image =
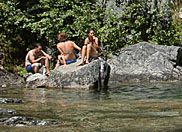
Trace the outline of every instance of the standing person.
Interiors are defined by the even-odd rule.
[[[50,75],[49,66],[49,61],[51,58],[51,56],[46,53],[42,50],[42,47],[40,43],[37,43],[34,48],[35,49],[30,50],[27,54],[25,58],[25,65],[27,72],[32,72],[34,75],[34,73],[38,73],[41,66],[45,65],[46,69],[46,75],[50,76],[48,75]],[[42,55],[42,57],[38,57],[41,55]]]
[[[58,36],[59,43],[57,44],[57,48],[60,53],[60,55],[58,55],[58,58],[57,63],[55,67],[55,69],[59,67],[61,63],[62,65],[63,63],[63,67],[66,68],[66,64],[68,64],[76,62],[76,57],[74,53],[74,49],[76,49],[80,51],[81,51],[81,48],[78,46],[73,42],[69,40],[67,40],[67,34],[65,33],[60,33]],[[61,59],[62,57],[62,61]]]
[[[84,60],[84,59],[86,55],[86,61],[85,63],[87,64],[89,63],[89,59],[90,57],[95,58],[99,57],[98,56],[98,52],[97,50],[99,46],[98,45],[98,38],[94,36],[94,32],[93,30],[89,30],[87,31],[88,37],[89,38],[86,38],[84,42],[84,46],[82,47],[81,62],[77,65],[79,66],[84,64]]]

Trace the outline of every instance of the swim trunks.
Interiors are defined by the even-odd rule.
[[[66,60],[66,64],[70,64],[76,62],[76,59],[71,59],[73,60]]]
[[[33,71],[32,65],[30,65],[26,66],[27,73],[28,72],[30,72],[34,74],[34,69]]]

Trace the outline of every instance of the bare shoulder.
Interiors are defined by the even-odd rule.
[[[59,47],[62,45],[62,42],[59,42],[59,44],[58,42],[56,46]]]
[[[34,50],[30,50],[27,54],[26,57],[31,58],[35,56],[34,52],[32,51]]]
[[[29,56],[33,55],[33,50],[29,50],[31,51],[28,51],[27,55]]]
[[[73,41],[69,40],[68,39],[67,43],[73,45],[75,44]]]
[[[89,41],[89,38],[88,37],[83,41],[86,43],[90,42]]]
[[[88,36],[85,40],[85,41],[89,41],[89,40]]]
[[[97,40],[99,40],[97,39],[99,38],[94,36],[94,39]]]

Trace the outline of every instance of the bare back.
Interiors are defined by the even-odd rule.
[[[57,49],[58,47],[59,52],[65,56],[65,60],[70,60],[75,59],[74,48],[78,49],[79,48],[74,42],[70,41],[64,41],[66,42],[61,42],[57,44]]]

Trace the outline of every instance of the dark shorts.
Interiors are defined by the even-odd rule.
[[[71,59],[73,60],[66,60],[66,64],[70,64],[76,62],[76,59]]]
[[[32,67],[32,65],[30,65],[26,66],[27,73],[28,72],[34,73],[34,71]]]

